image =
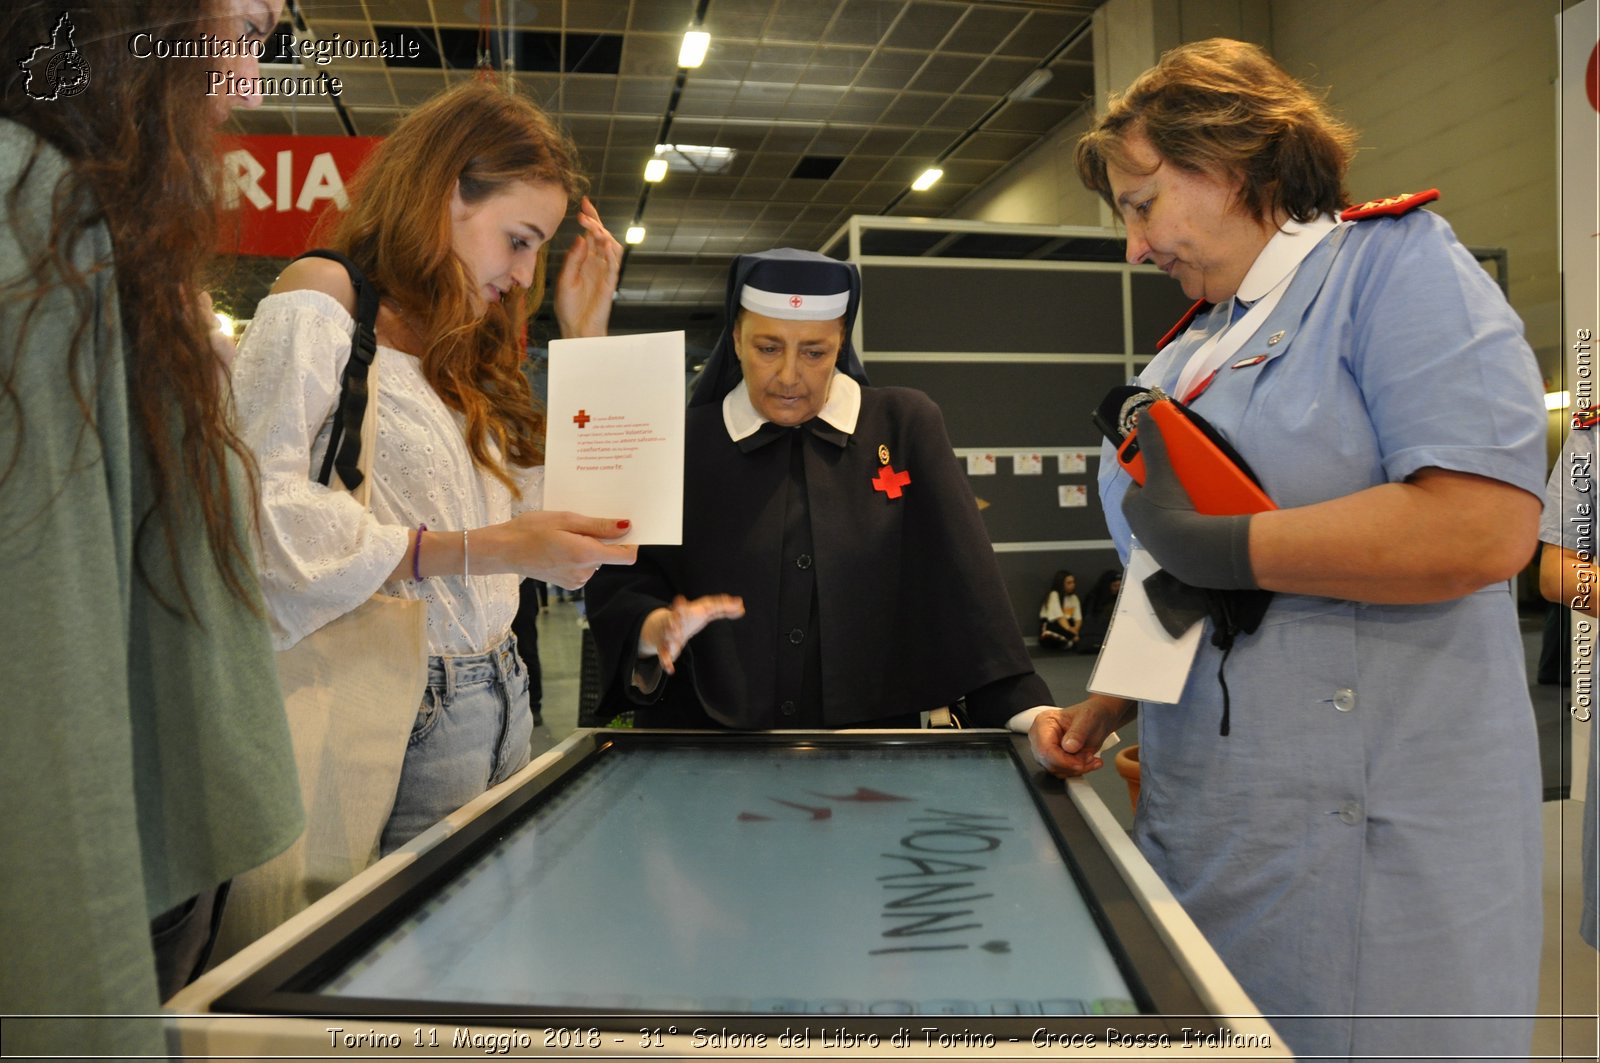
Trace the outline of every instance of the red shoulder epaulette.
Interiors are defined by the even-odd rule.
[[[1210,309],[1214,305],[1205,299],[1201,299],[1192,305],[1189,309],[1167,333],[1157,341],[1154,349],[1158,352],[1175,339],[1186,329],[1199,314]]]
[[[1436,200],[1441,196],[1437,188],[1413,194],[1403,194],[1369,201],[1361,204],[1348,207],[1341,211],[1339,217],[1343,221],[1360,220],[1374,217],[1402,215]]]

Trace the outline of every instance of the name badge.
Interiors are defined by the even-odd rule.
[[[1205,624],[1196,622],[1176,638],[1168,633],[1155,613],[1144,586],[1144,580],[1160,568],[1146,549],[1134,546],[1108,631],[1087,687],[1091,692],[1155,703],[1175,704],[1180,698],[1197,654]]]

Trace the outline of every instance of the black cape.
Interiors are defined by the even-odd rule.
[[[683,547],[641,547],[636,566],[602,568],[586,587],[588,614],[602,665],[603,711],[634,710],[640,726],[841,727],[873,722],[904,726],[907,716],[966,698],[970,724],[999,727],[1017,711],[1054,700],[1029,661],[971,490],[953,452],[938,408],[922,393],[902,388],[864,389],[856,431],[848,437],[818,419],[794,429],[768,425],[742,445],[729,439],[719,403],[692,404],[687,413]],[[647,614],[679,594],[690,598],[714,592],[743,596],[746,616],[714,623],[698,634],[654,695],[641,695],[632,684],[639,630]],[[873,485],[908,473],[897,498]]]

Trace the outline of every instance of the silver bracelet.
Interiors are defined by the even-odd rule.
[[[470,577],[470,558],[468,534],[468,530],[462,529],[463,555],[463,578]]]

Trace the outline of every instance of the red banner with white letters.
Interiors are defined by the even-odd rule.
[[[243,135],[227,138],[223,146],[223,194],[225,206],[238,213],[224,221],[221,252],[290,258],[307,249],[313,227],[326,209],[344,210],[349,204],[345,185],[382,137]]]

